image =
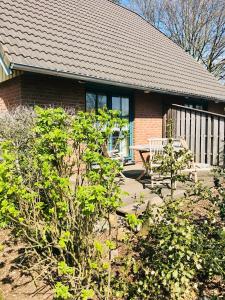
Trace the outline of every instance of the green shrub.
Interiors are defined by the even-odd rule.
[[[122,294],[124,299],[189,299],[199,299],[204,296],[207,285],[216,278],[221,288],[225,281],[225,225],[223,219],[224,189],[224,182],[221,175],[224,171],[219,170],[220,178],[217,188],[210,188],[199,182],[191,185],[190,191],[181,199],[175,199],[173,192],[175,180],[186,181],[185,177],[179,177],[179,172],[192,156],[186,151],[174,151],[171,139],[165,149],[165,155],[157,157],[158,173],[170,175],[170,197],[165,197],[163,205],[159,207],[148,206],[147,210],[140,221],[135,215],[128,215],[126,219],[128,226],[131,230],[127,242],[127,256],[120,259],[120,268],[118,281],[114,282],[117,293]],[[134,232],[139,224],[144,225],[138,234]],[[200,215],[195,213],[195,209],[203,207]]]
[[[133,250],[136,254],[136,259],[132,262],[131,274],[134,283],[130,284],[129,291],[134,299],[138,299],[138,295],[143,299],[181,299],[190,291],[192,283],[195,282],[196,271],[201,269],[201,258],[199,254],[196,250],[199,243],[199,238],[195,227],[189,219],[189,213],[182,211],[183,200],[173,200],[167,199],[164,205],[158,208],[150,209],[145,215],[144,222],[148,227],[148,232],[144,235],[140,235],[137,240],[135,248]]]
[[[215,201],[218,203],[220,211],[220,216],[224,221],[225,219],[225,169],[223,168],[216,168],[214,172],[214,180],[217,191],[218,192],[216,196],[214,196]]]
[[[119,244],[112,233],[111,216],[115,212],[121,201],[121,194],[117,175],[121,170],[120,163],[101,154],[115,127],[124,128],[124,121],[119,118],[117,112],[101,111],[97,114],[80,112],[76,115],[71,115],[62,109],[46,109],[36,108],[35,113],[29,113],[23,125],[22,116],[17,111],[17,121],[10,120],[9,131],[5,133],[1,142],[0,181],[0,226],[10,226],[16,236],[26,243],[26,249],[22,254],[23,268],[28,271],[36,278],[46,279],[53,286],[56,299],[158,299],[191,299],[192,295],[198,298],[204,295],[205,287],[216,275],[223,286],[225,277],[225,255],[224,192],[223,170],[219,170],[215,188],[211,189],[200,183],[192,185],[190,193],[181,199],[174,199],[174,181],[186,179],[179,173],[190,158],[190,153],[183,151],[174,152],[171,142],[165,147],[165,157],[157,157],[160,164],[159,171],[163,174],[170,174],[171,196],[164,199],[164,205],[157,207],[149,206],[141,221],[136,214],[127,215],[127,232],[121,244],[123,257],[114,259],[113,252]],[[193,207],[198,206],[201,201],[205,201],[204,214],[199,216],[194,213]],[[109,223],[106,232],[101,231],[105,222]],[[12,126],[17,126],[18,130],[14,134]]]
[[[187,197],[182,199],[166,199],[164,205],[160,207],[149,207],[142,221],[144,229],[137,234],[132,232],[127,242],[128,248],[128,253],[125,258],[121,258],[119,276],[118,280],[115,284],[115,288],[123,295],[123,299],[197,299],[204,296],[208,285],[216,278],[220,287],[224,286],[225,278],[225,227],[221,220],[215,220],[214,209],[213,205],[206,209],[205,216],[200,218],[196,217],[191,209],[192,205],[198,205],[198,200]],[[128,218],[129,227],[135,228],[137,220],[132,218]]]
[[[225,226],[223,212],[224,198],[225,192],[223,182],[222,184],[223,178],[220,176],[221,184],[214,188],[210,188],[201,183],[196,184],[189,195],[194,196],[194,204],[197,205],[202,201],[206,202],[203,215],[198,218],[193,220],[196,226],[198,235],[201,239],[201,241],[198,245],[198,250],[201,254],[202,260],[202,269],[198,274],[198,278],[204,289],[204,282],[211,280],[215,276],[221,277],[222,281],[225,279]],[[221,174],[224,172],[222,170],[218,172]]]
[[[2,155],[3,159],[0,164],[0,221],[2,226],[10,225],[17,236],[28,244],[24,256],[28,270],[39,277],[49,280],[55,287],[55,296],[61,299],[88,299],[98,295],[105,299],[110,296],[111,264],[111,248],[104,245],[96,244],[97,230],[102,219],[108,220],[110,228],[109,214],[114,212],[120,204],[120,190],[117,175],[121,170],[120,163],[102,155],[102,147],[106,144],[115,127],[123,128],[125,124],[118,116],[117,112],[109,111],[101,111],[97,114],[80,112],[74,117],[61,108],[49,109],[36,108],[26,141],[22,144],[15,141],[10,135],[1,142]],[[99,247],[105,249],[99,252]]]

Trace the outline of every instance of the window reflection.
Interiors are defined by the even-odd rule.
[[[115,131],[112,135],[112,148],[113,150],[117,150],[120,151],[120,147],[119,138],[120,134],[119,131]]]
[[[118,131],[114,131],[114,133],[112,135],[112,149],[115,150],[116,150],[120,153],[122,153],[123,157],[128,157],[129,155],[129,135],[122,139],[121,138],[121,133]]]
[[[130,125],[128,125],[123,128],[121,133],[119,128],[114,128],[114,132],[111,137],[110,148],[112,150],[116,150],[121,153],[124,157],[129,157],[130,152],[129,148],[130,144],[130,137],[129,126]],[[107,108],[108,106],[108,100],[106,95],[101,93],[86,92],[86,111],[90,112],[91,111],[95,111],[97,114],[98,110],[98,109]],[[109,100],[111,105],[109,106],[114,110],[116,110],[120,112],[120,117],[127,120],[129,124],[130,110],[130,101],[129,97],[117,96],[112,96]],[[126,137],[121,139],[121,134],[123,135],[124,130],[125,131],[129,133]]]
[[[92,93],[87,93],[86,96],[86,111],[92,111],[96,109],[96,95]]]
[[[129,98],[122,98],[121,100],[122,112],[122,116],[127,116],[128,118],[129,114]]]
[[[129,124],[129,118],[130,106],[129,108],[130,103],[130,99],[127,97],[112,97],[112,108],[113,110],[117,110],[120,112],[120,116],[124,119],[128,119],[127,120]],[[129,156],[130,136],[129,134],[124,138],[122,140],[118,138],[120,137],[119,132],[115,131],[112,137],[112,145],[113,149],[118,150],[124,157],[128,157]],[[129,127],[127,128],[122,129],[125,131],[128,131]]]
[[[107,99],[106,95],[98,95],[98,108],[100,109],[108,107],[107,106]]]
[[[121,98],[119,97],[112,97],[112,109],[115,110],[121,111]]]

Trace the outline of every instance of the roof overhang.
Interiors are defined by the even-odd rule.
[[[223,99],[190,93],[184,93],[177,91],[166,90],[160,89],[156,87],[142,86],[133,85],[120,82],[111,81],[106,79],[99,78],[76,74],[65,72],[55,69],[57,70],[46,69],[34,66],[24,65],[23,64],[11,63],[10,66],[10,70],[16,70],[33,73],[47,75],[60,77],[77,80],[108,85],[112,85],[114,86],[126,88],[152,92],[177,96],[190,97],[205,100],[219,102],[225,102],[225,99]]]

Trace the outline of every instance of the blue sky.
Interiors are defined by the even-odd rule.
[[[129,2],[129,0],[121,0],[121,4],[123,5],[127,5]]]

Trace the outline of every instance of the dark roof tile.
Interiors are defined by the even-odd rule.
[[[209,73],[202,66],[164,35],[136,14],[107,0],[11,0],[0,0],[0,41],[11,63],[25,65],[79,75],[86,77],[96,78],[133,86],[137,88],[155,89],[175,93],[225,100],[225,88]]]

